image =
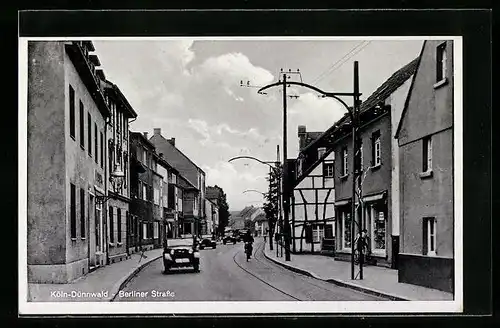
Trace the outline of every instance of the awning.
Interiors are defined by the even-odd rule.
[[[335,206],[343,206],[349,204],[351,202],[349,198],[348,200],[343,200],[337,201],[335,202]]]
[[[364,197],[363,196],[363,201],[366,202],[374,201],[383,199],[385,196],[386,192],[385,191],[378,194],[368,196]]]

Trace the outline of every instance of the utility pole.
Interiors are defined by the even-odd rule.
[[[356,204],[356,174],[357,176],[356,167],[356,162],[357,134],[357,130],[359,114],[359,70],[358,63],[356,60],[354,63],[354,90],[353,97],[354,101],[352,115],[351,119],[352,123],[352,181],[351,226],[351,279],[354,280],[355,278],[355,252],[356,248],[355,241]],[[361,260],[360,261],[360,268],[362,268]],[[362,255],[360,252],[359,256],[361,259]],[[359,221],[361,222],[361,215]],[[362,275],[360,277],[362,280]]]
[[[283,199],[284,221],[284,229],[285,255],[285,261],[290,261],[290,235],[289,212],[289,202],[288,179],[288,172],[287,149],[287,95],[286,90],[287,86],[286,82],[287,80],[287,76],[285,72],[283,75],[283,149],[283,171],[282,176],[283,182]]]
[[[263,91],[273,87],[283,86],[283,138],[284,152],[282,169],[283,169],[282,177],[283,195],[282,203],[284,215],[284,221],[286,261],[290,261],[290,237],[289,210],[290,212],[289,201],[290,197],[289,190],[288,172],[287,151],[287,142],[286,99],[287,98],[286,89],[288,85],[295,85],[305,87],[320,93],[324,97],[334,98],[342,104],[351,116],[353,153],[352,159],[352,195],[351,228],[351,247],[352,251],[351,258],[352,279],[354,279],[354,262],[355,256],[354,239],[355,229],[354,225],[355,215],[355,197],[356,193],[355,178],[355,150],[357,120],[359,105],[359,89],[358,62],[354,62],[354,92],[326,92],[314,86],[304,83],[301,77],[301,82],[291,81],[287,83],[287,73],[281,69],[280,75],[283,75],[283,81],[279,80],[278,82],[272,83],[260,88],[257,92],[260,94],[268,94]],[[345,96],[353,97],[354,101],[354,105],[352,109],[347,105],[345,101],[340,98]],[[298,69],[296,73],[289,70],[289,74],[295,73],[301,75]]]
[[[279,174],[276,174],[277,181],[278,195],[278,218],[277,226],[276,227],[277,233],[276,237],[281,236],[282,232],[282,203],[283,191],[282,193],[281,172],[277,171]],[[276,239],[276,255],[278,258],[279,254],[279,249],[278,238],[274,238]],[[277,145],[277,161],[280,162],[280,154],[279,145]]]

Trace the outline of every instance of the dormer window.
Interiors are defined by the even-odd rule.
[[[320,147],[322,148],[318,148],[318,159],[319,159],[325,154],[326,150],[326,148],[324,147]]]

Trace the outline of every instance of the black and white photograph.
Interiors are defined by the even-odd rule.
[[[354,37],[19,37],[19,135],[21,164],[20,182],[27,186],[19,207],[19,284],[20,314],[227,313],[334,313],[463,312],[462,180],[462,106],[462,38],[458,36],[372,36]]]

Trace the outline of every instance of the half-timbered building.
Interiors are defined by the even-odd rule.
[[[329,244],[333,245],[335,213],[334,208],[335,203],[334,182],[334,161],[333,152],[326,157],[308,174],[295,187],[291,199],[292,235],[292,251],[301,253],[308,252],[314,253],[319,252]],[[301,150],[320,136],[323,132],[306,132],[306,126],[298,126],[299,150]],[[299,156],[299,160],[296,169],[299,176],[302,172],[303,168]],[[318,148],[318,157],[322,157],[326,150],[325,146]]]

